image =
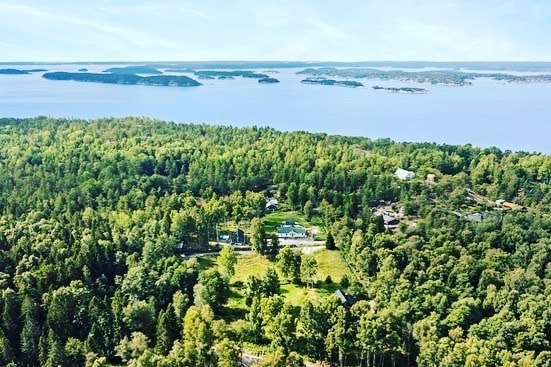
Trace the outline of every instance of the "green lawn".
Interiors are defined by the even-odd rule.
[[[235,270],[235,275],[232,277],[231,282],[232,284],[238,282],[244,282],[249,275],[262,276],[265,272],[267,268],[274,265],[271,261],[264,257],[256,254],[248,254],[246,255],[238,255]]]
[[[300,305],[307,299],[313,300],[330,295],[339,287],[338,283],[344,274],[348,274],[348,269],[343,259],[338,251],[331,251],[323,249],[313,254],[318,263],[318,271],[317,278],[319,281],[319,288],[313,289],[308,289],[302,286],[292,284],[282,281],[281,292],[292,305]],[[276,265],[266,258],[256,254],[248,254],[246,255],[239,255],[235,270],[237,270],[231,280],[232,295],[228,303],[228,308],[232,309],[236,312],[241,313],[246,312],[246,308],[241,292],[241,287],[249,275],[262,276],[268,267]],[[326,278],[329,274],[333,282],[329,284],[325,283]]]
[[[298,224],[308,228],[310,224],[306,219],[306,217],[301,213],[297,211],[289,211],[281,212],[283,211],[278,211],[266,215],[263,220],[265,225],[265,229],[267,233],[275,232],[277,227],[281,225],[284,220],[288,219],[292,219]]]
[[[319,301],[322,297],[327,297],[334,293],[339,287],[338,283],[327,284],[323,282],[319,282],[319,288],[306,288],[304,287],[286,283],[281,286],[281,294],[285,296],[288,301],[293,305],[298,306],[304,304],[305,300],[315,301]]]
[[[314,252],[313,254],[318,264],[318,272],[317,277],[320,281],[324,281],[329,274],[333,282],[340,282],[344,274],[350,275],[349,270],[341,255],[339,251],[335,250],[332,251],[324,249],[319,251]]]

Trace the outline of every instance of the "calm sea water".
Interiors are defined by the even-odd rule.
[[[429,90],[429,94],[407,94],[380,92],[367,88],[353,88],[300,84],[303,76],[295,74],[295,69],[283,69],[271,75],[281,80],[279,84],[259,85],[255,79],[213,80],[199,80],[205,85],[194,88],[182,88],[117,85],[44,80],[39,73],[28,75],[0,75],[0,117],[31,117],[39,115],[87,119],[103,117],[143,116],[170,121],[245,126],[270,126],[283,131],[299,130],[376,138],[387,137],[397,141],[433,142],[452,144],[470,144],[483,147],[496,146],[502,149],[532,151],[551,154],[551,83],[507,84],[488,79],[478,79],[469,87],[422,85]],[[23,69],[43,67],[51,71],[76,71],[83,65],[34,65],[30,66],[9,66]],[[367,86],[379,85],[399,87],[420,85],[398,82],[383,82],[376,80],[360,80]],[[91,72],[106,69],[109,65],[86,66]]]

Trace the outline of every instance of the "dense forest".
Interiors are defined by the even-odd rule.
[[[397,143],[390,140],[278,131],[262,127],[241,128],[160,122],[142,118],[106,119],[87,121],[40,117],[29,119],[0,119],[0,366],[240,366],[242,356],[262,355],[257,364],[264,366],[302,366],[306,363],[346,366],[551,366],[551,157],[539,154],[426,143]],[[327,247],[341,255],[351,276],[340,280],[340,287],[354,297],[349,305],[330,295],[293,304],[279,287],[287,278],[305,288],[313,286],[305,279],[310,259],[297,257],[288,247],[279,248],[264,228],[266,200],[277,195],[283,209],[303,214],[320,222]],[[179,254],[210,250],[217,237],[218,225],[232,223],[252,232],[251,245],[271,263],[265,274],[236,285],[232,280],[237,253],[225,246],[214,264]],[[396,228],[388,228],[374,210],[382,205],[394,207],[404,218]],[[245,300],[246,312],[235,312],[228,300],[234,292]],[[414,179],[403,181],[394,175],[399,167],[416,173]],[[510,209],[495,206],[498,199],[517,204]],[[471,221],[473,213],[485,214]]]

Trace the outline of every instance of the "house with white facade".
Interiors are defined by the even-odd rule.
[[[288,220],[283,221],[281,226],[277,227],[277,234],[278,238],[283,239],[288,239],[307,238],[307,233],[306,228],[302,226],[297,224],[294,220],[290,219],[286,219]]]

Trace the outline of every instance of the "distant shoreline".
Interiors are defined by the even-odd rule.
[[[422,61],[417,60],[405,61],[380,60],[372,61],[351,61],[347,62],[339,61],[252,61],[222,61],[218,60],[208,61],[126,61],[122,60],[100,61],[90,61],[8,61],[0,62],[0,65],[147,65],[153,67],[168,68],[179,67],[195,69],[221,69],[262,68],[267,69],[298,68],[333,66],[337,67],[373,67],[418,69],[423,68],[464,69],[473,70],[531,72],[546,72],[551,73],[551,61],[434,61]]]

